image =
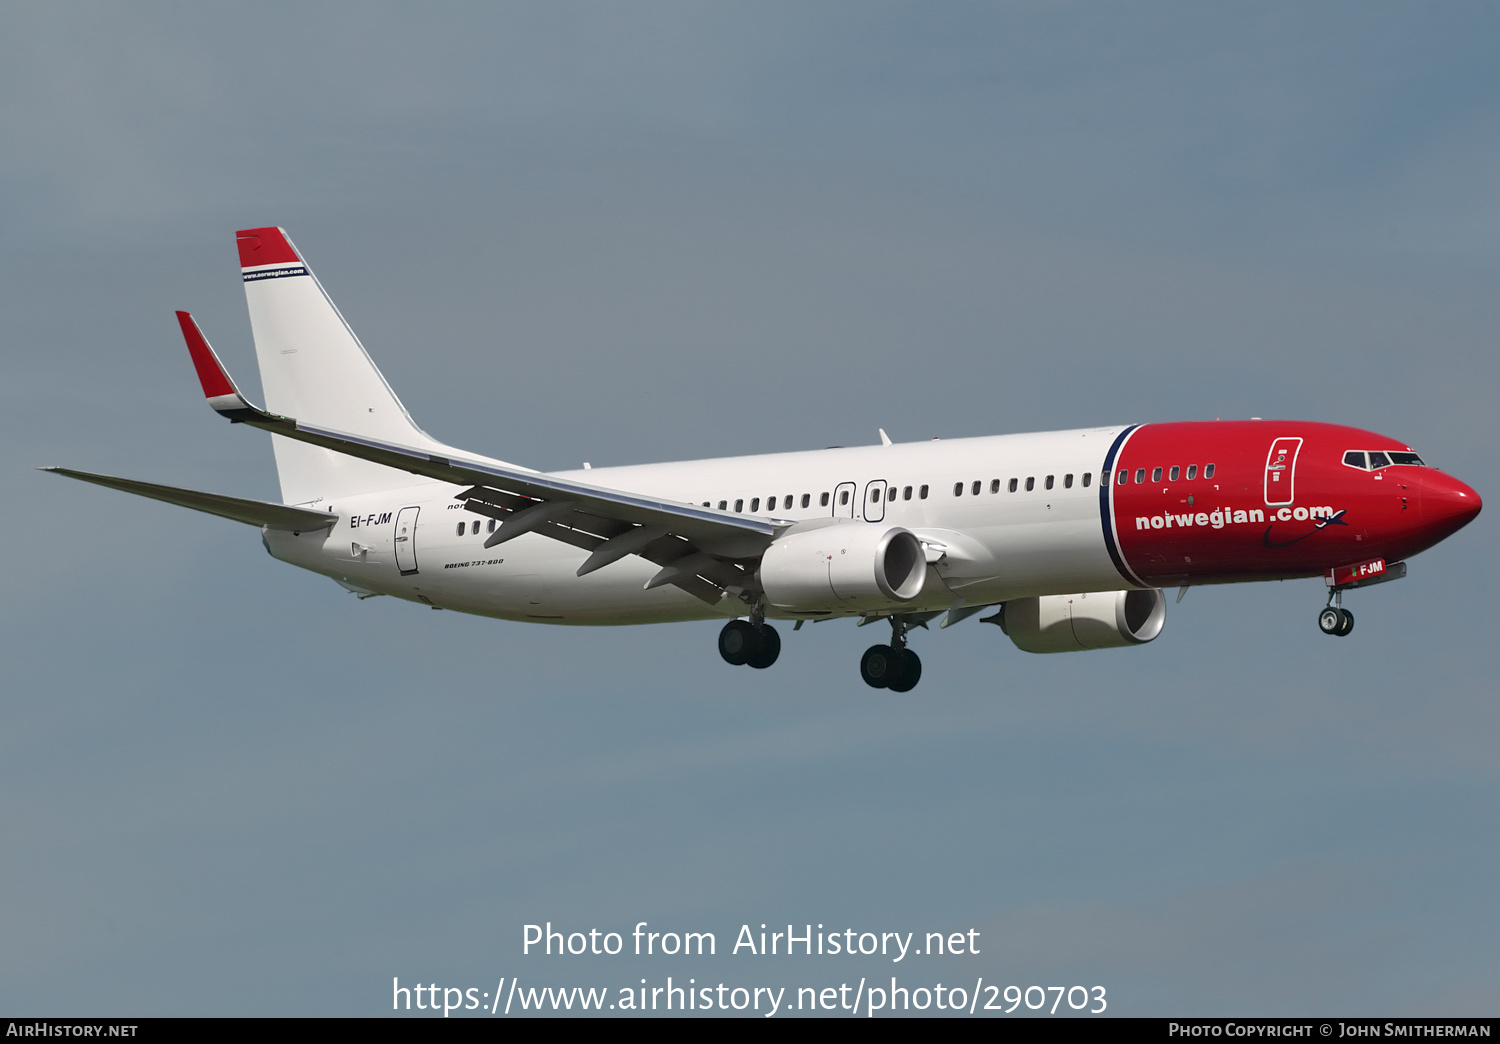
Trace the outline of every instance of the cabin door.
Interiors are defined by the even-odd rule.
[[[1265,476],[1265,503],[1269,506],[1286,505],[1294,502],[1294,472],[1297,458],[1303,439],[1295,437],[1283,437],[1274,440],[1268,455]]]
[[[418,573],[415,545],[415,531],[420,507],[410,506],[402,509],[398,513],[395,526],[394,549],[395,559],[401,576],[410,575]]]

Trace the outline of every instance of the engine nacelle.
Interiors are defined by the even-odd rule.
[[[895,608],[912,601],[922,593],[927,573],[925,554],[919,538],[905,528],[869,523],[830,520],[821,524],[797,526],[772,543],[763,555],[758,576],[770,604],[784,610],[808,612]]]
[[[1150,642],[1160,634],[1164,626],[1166,598],[1160,589],[1139,589],[1024,598],[1006,602],[997,622],[1018,648],[1032,653],[1049,653],[1129,646]]]

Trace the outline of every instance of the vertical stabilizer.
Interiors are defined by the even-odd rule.
[[[270,227],[237,231],[239,253],[266,407],[270,412],[329,429],[419,448],[442,447],[417,427],[283,230]],[[287,504],[304,504],[424,482],[410,474],[320,448],[274,436],[274,447],[283,500]]]

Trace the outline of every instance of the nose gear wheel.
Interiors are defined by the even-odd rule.
[[[1354,616],[1351,612],[1340,607],[1330,605],[1321,610],[1318,617],[1318,626],[1325,634],[1337,636],[1346,636],[1351,633],[1354,625]]]

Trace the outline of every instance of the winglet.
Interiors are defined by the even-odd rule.
[[[191,357],[205,395],[211,407],[234,422],[239,422],[258,413],[241,394],[190,314],[184,310],[176,313]]]

